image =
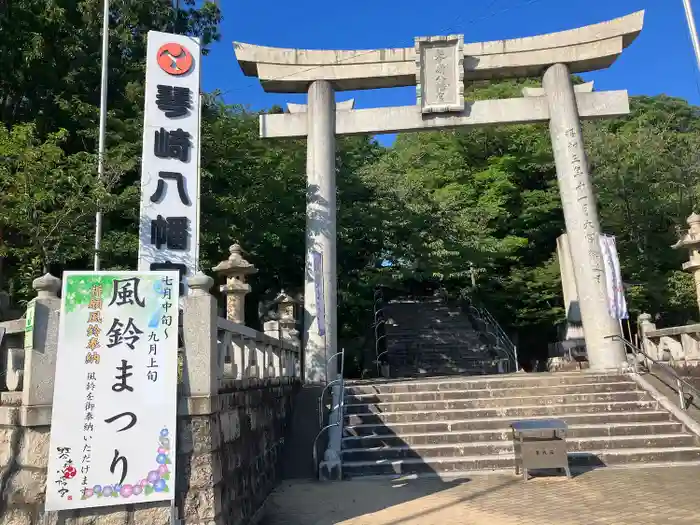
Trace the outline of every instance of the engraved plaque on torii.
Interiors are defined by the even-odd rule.
[[[422,113],[459,112],[464,110],[464,100],[463,35],[448,35],[450,36],[415,37],[416,67],[416,85],[417,103],[420,107]]]

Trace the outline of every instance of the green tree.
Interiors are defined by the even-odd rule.
[[[108,209],[115,203],[108,193],[113,181],[113,173],[109,170],[105,179],[97,180],[94,174],[94,156],[83,152],[69,155],[61,148],[68,134],[64,129],[49,135],[45,142],[37,138],[33,124],[15,125],[11,130],[0,126],[0,233],[0,255],[23,268],[16,286],[25,293],[32,279],[56,266],[61,266],[70,261],[84,258],[92,253],[91,245],[84,242],[91,229],[90,218],[97,212],[97,201]]]

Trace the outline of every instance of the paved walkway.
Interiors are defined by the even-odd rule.
[[[603,469],[578,475],[569,481],[564,477],[536,477],[525,483],[512,475],[476,475],[453,481],[442,481],[438,479],[386,480],[357,480],[340,483],[286,482],[272,495],[261,525],[570,525],[700,525],[700,466],[671,467],[617,470]]]

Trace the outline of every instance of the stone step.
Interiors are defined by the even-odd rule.
[[[372,413],[377,414],[407,411],[444,411],[486,408],[513,408],[521,406],[558,406],[565,407],[570,404],[632,402],[652,399],[647,393],[642,391],[622,391],[624,392],[582,393],[572,393],[561,395],[539,396],[524,395],[517,397],[509,397],[461,399],[426,401],[404,401],[394,402],[346,404],[345,409],[346,414],[363,414]]]
[[[441,421],[428,420],[413,422],[400,422],[390,423],[378,421],[363,424],[345,425],[344,430],[346,436],[398,435],[415,434],[460,432],[471,431],[485,432],[491,430],[509,429],[510,425],[519,419],[512,417],[493,417],[478,419],[457,419]],[[569,425],[609,425],[618,426],[631,424],[667,423],[672,421],[669,413],[661,410],[654,411],[640,411],[566,414],[559,417]],[[547,419],[549,415],[532,416],[528,419]]]
[[[657,402],[653,400],[639,400],[637,401],[586,403],[568,403],[564,405],[534,405],[510,406],[491,408],[471,408],[459,409],[408,411],[378,413],[346,414],[347,424],[352,425],[362,423],[431,421],[443,421],[499,417],[508,417],[526,419],[531,417],[548,415],[552,417],[557,417],[569,414],[586,413],[605,413],[648,410],[657,410]]]
[[[482,351],[483,352],[489,346],[484,342],[475,338],[456,342],[450,342],[430,341],[405,343],[396,341],[387,341],[386,348],[392,355],[401,356],[409,355],[428,356],[441,353],[445,355],[456,356]]]
[[[440,457],[471,457],[487,455],[501,455],[514,453],[514,446],[512,440],[486,442],[446,443],[420,445],[380,446],[369,448],[347,448],[342,450],[343,461],[370,461],[385,460],[429,458]],[[700,446],[692,435],[679,433],[648,436],[603,436],[583,438],[579,437],[567,439],[567,448],[569,452],[585,452],[591,450],[650,449],[688,447]]]
[[[457,358],[462,357],[468,357],[482,353],[487,353],[488,345],[478,342],[467,342],[456,344],[450,344],[430,342],[423,345],[408,345],[390,344],[388,343],[386,347],[390,355],[397,357],[409,357],[422,358],[428,360],[443,357]]]
[[[482,398],[502,398],[517,397],[523,393],[523,389],[511,388],[500,388],[498,389],[454,390],[411,392],[385,393],[373,393],[354,394],[346,393],[346,403],[381,403],[405,401],[423,401]],[[588,383],[576,385],[535,386],[527,390],[527,395],[538,396],[554,396],[574,393],[578,394],[612,392],[623,392],[638,391],[638,385],[633,382],[612,382],[610,383]]]
[[[343,472],[348,478],[371,475],[397,475],[468,472],[494,470],[514,470],[514,454],[509,454],[466,457],[411,458],[394,460],[364,461],[343,461]],[[651,448],[608,450],[595,450],[569,453],[569,465],[573,468],[632,465],[678,462],[700,462],[700,447]]]
[[[385,316],[385,324],[386,330],[396,334],[407,335],[419,333],[436,332],[442,332],[449,333],[453,329],[464,332],[473,331],[472,325],[468,318],[457,316],[453,317],[441,316],[432,316],[420,318],[406,319],[399,319],[394,315],[387,320]]]
[[[412,328],[405,330],[398,330],[393,327],[387,327],[385,333],[392,341],[404,343],[417,343],[458,344],[467,339],[474,339],[479,336],[479,332],[468,326],[459,328],[450,326],[443,329],[434,329],[425,327],[421,328]]]
[[[512,433],[508,425],[501,428],[489,429],[416,433],[403,433],[399,435],[388,432],[367,435],[347,436],[343,437],[343,448],[347,449],[368,448],[383,446],[393,447],[435,444],[454,444],[478,442],[490,442],[508,440],[512,439]],[[579,438],[613,436],[651,436],[657,434],[682,434],[684,430],[683,424],[673,421],[662,422],[635,422],[607,424],[572,425],[568,427],[567,438]]]
[[[443,355],[427,357],[423,356],[399,356],[387,354],[387,358],[389,362],[399,365],[405,365],[429,367],[434,366],[454,365],[469,366],[479,362],[489,362],[495,360],[489,353],[475,352],[469,352],[469,354],[462,354],[452,357]]]
[[[391,366],[391,375],[404,378],[420,378],[455,375],[472,376],[481,376],[487,374],[496,374],[498,369],[494,366],[490,366],[476,363],[472,366],[451,366],[447,365],[438,367],[418,367],[406,365],[406,366]]]
[[[572,373],[521,373],[493,376],[485,378],[470,378],[458,379],[449,377],[441,378],[414,380],[378,380],[352,381],[346,382],[349,393],[390,393],[458,390],[495,389],[509,388],[520,389],[548,386],[619,382],[634,383],[631,379],[622,375],[611,375],[574,372]]]
[[[414,320],[407,324],[395,324],[385,323],[386,331],[393,335],[408,337],[418,335],[429,336],[435,334],[443,334],[447,337],[454,338],[461,334],[465,334],[476,333],[470,322],[465,319],[455,318],[457,319],[444,319]]]
[[[494,357],[489,352],[473,351],[469,351],[451,356],[442,354],[433,356],[417,355],[399,355],[387,354],[387,358],[391,363],[401,364],[427,366],[441,366],[447,364],[453,364],[468,365],[475,362],[486,361],[493,361]]]

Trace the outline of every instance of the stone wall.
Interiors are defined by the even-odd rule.
[[[120,525],[150,523],[157,525],[170,525],[170,505],[160,503],[135,506],[122,506],[115,508],[90,509],[57,513],[44,513],[43,508],[46,483],[51,481],[46,468],[48,457],[50,427],[46,425],[31,427],[25,427],[18,425],[0,425],[0,525]]]
[[[184,525],[241,525],[249,523],[280,479],[285,436],[294,398],[299,389],[300,382],[294,378],[278,378],[258,379],[239,380],[229,391],[218,396],[218,413],[179,417],[178,435],[176,504]],[[43,513],[43,503],[47,478],[46,469],[50,426],[25,427],[18,425],[0,425],[0,525],[32,525],[36,524],[75,525],[126,525],[135,524],[170,525],[171,504],[135,505],[77,512]]]
[[[244,380],[240,386],[229,393],[221,395],[221,419],[222,441],[220,452],[223,472],[222,487],[223,504],[222,509],[228,525],[248,523],[280,480],[286,430],[292,411],[293,402],[300,384],[288,378],[272,378],[265,380]]]

